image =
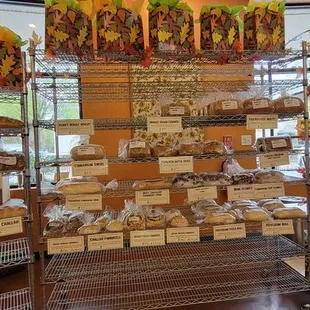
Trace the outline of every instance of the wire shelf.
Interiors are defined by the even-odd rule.
[[[24,128],[0,128],[0,137],[18,136],[22,135],[24,131]],[[1,101],[0,103],[1,105]]]
[[[22,239],[17,239],[6,241],[0,242],[0,268],[6,268],[6,267],[19,265],[27,263],[30,261],[30,257],[28,243],[26,238],[20,238]]]
[[[3,310],[32,310],[30,292],[28,288],[26,288],[24,289],[2,294],[0,296],[0,309]]]
[[[154,274],[150,278],[148,274],[121,275],[117,277],[113,275],[95,278],[83,281],[72,281],[56,284],[47,306],[48,310],[69,309],[127,309],[135,310],[146,309],[155,309],[169,307],[238,299],[264,295],[288,293],[309,290],[309,283],[298,273],[284,263],[259,263],[248,265],[235,266],[233,270],[223,267],[211,270],[203,268],[196,270],[184,270]]]
[[[202,243],[184,244],[172,244],[161,247],[133,248],[126,248],[118,250],[73,253],[57,255],[53,256],[45,271],[45,277],[47,281],[54,281],[85,278],[97,276],[105,276],[114,275],[115,278],[121,275],[126,275],[129,277],[133,275],[144,274],[150,275],[183,270],[199,270],[202,268],[212,268],[222,266],[227,266],[264,261],[272,261],[290,257],[305,256],[306,250],[285,237],[281,236],[252,236],[245,239],[239,239],[216,241],[204,237]]]

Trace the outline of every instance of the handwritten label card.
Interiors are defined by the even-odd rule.
[[[285,152],[274,152],[270,153],[262,154],[259,155],[260,166],[261,168],[265,168],[283,165],[287,165],[290,163],[289,158],[289,152],[283,151]]]
[[[135,192],[135,196],[136,204],[141,205],[153,205],[170,204],[170,193],[169,189],[164,189],[162,190],[147,190],[137,191]]]
[[[200,242],[200,232],[199,227],[185,227],[181,228],[167,228],[167,243],[177,243],[196,242]]]
[[[203,187],[188,189],[187,190],[188,201],[191,202],[193,202],[208,199],[217,199],[218,197],[217,187],[215,186],[211,186],[207,187]]]
[[[73,161],[71,162],[72,170],[72,175],[75,176],[85,176],[104,175],[108,175],[108,160],[106,159],[103,159],[99,160],[79,161]]]
[[[228,186],[227,189],[228,200],[230,201],[246,199],[253,199],[253,185],[238,185],[234,186]]]
[[[56,123],[56,134],[59,135],[94,135],[94,124],[93,120],[89,119],[66,119],[64,120],[57,120]]]
[[[55,238],[49,239],[47,240],[47,244],[48,254],[59,254],[77,252],[83,252],[84,250],[84,237],[82,236],[79,236],[75,237]]]
[[[105,250],[118,249],[122,249],[124,246],[123,237],[123,233],[104,233],[106,234],[89,235],[88,238],[88,250],[91,251]]]
[[[294,234],[293,220],[274,220],[272,221],[264,221],[262,224],[262,234],[265,235],[279,235]]]
[[[254,194],[254,198],[256,199],[260,199],[277,197],[284,196],[285,194],[284,184],[282,183],[271,183],[267,184],[254,184],[253,186]]]
[[[159,160],[160,173],[162,174],[169,173],[178,173],[189,172],[193,172],[193,157],[191,156],[180,156],[178,157],[160,157]]]
[[[245,224],[243,223],[241,224],[219,225],[213,227],[214,240],[222,240],[240,238],[246,238],[246,233]]]
[[[92,210],[102,210],[102,195],[100,194],[90,194],[88,195],[70,195],[66,196],[66,206],[68,210],[85,210],[83,211]]]
[[[278,115],[247,115],[247,128],[248,130],[263,129],[273,129],[278,128]]]
[[[180,117],[148,117],[147,120],[147,128],[148,132],[153,133],[167,133],[182,132],[183,128],[182,127],[182,118]]]
[[[130,246],[133,247],[157,246],[164,245],[165,245],[165,232],[162,228],[162,230],[155,230],[135,231],[131,231],[130,234]]]
[[[16,234],[18,234],[23,232],[23,228],[22,217],[11,217],[13,218],[8,218],[0,220],[0,237],[2,236],[6,236]]]

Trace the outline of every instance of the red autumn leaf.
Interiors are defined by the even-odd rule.
[[[140,61],[141,66],[148,68],[150,67],[151,63],[151,59],[149,58],[145,58]]]
[[[262,59],[258,56],[256,55],[254,56],[249,57],[249,61],[254,61],[252,62],[257,61],[261,60]]]
[[[2,86],[6,85],[8,81],[6,77],[4,76],[0,76],[0,86]]]
[[[137,53],[137,52],[133,46],[130,42],[126,42],[125,46],[124,47],[124,52],[127,54],[132,55],[136,55]]]
[[[243,48],[241,43],[240,40],[237,39],[233,44],[233,49],[236,50],[237,54],[242,54],[243,52]]]
[[[153,54],[153,49],[151,47],[147,46],[144,51],[145,58],[146,57],[151,57]]]
[[[229,59],[227,54],[221,54],[217,62],[217,63],[221,65],[226,64],[228,63],[228,59]]]

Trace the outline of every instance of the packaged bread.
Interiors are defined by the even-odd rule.
[[[232,180],[230,176],[226,174],[217,172],[204,172],[199,174],[203,181],[203,185],[206,186],[225,186],[230,185],[232,184]]]
[[[131,158],[143,158],[150,157],[151,155],[151,150],[150,146],[147,142],[137,138],[135,138],[129,141],[124,140],[120,140],[119,147],[119,157],[124,159]]]
[[[178,151],[175,146],[169,145],[170,146],[162,145],[157,145],[153,147],[152,148],[151,150],[153,158],[154,157],[165,157],[176,156],[178,155]]]
[[[264,210],[260,208],[250,208],[252,209],[245,210],[243,213],[243,217],[245,221],[253,221],[260,222],[270,220],[270,217],[268,213]]]
[[[251,173],[241,173],[239,174],[235,174],[231,176],[233,183],[233,185],[247,184],[251,184],[254,183],[255,179],[254,175]]]
[[[170,226],[173,227],[185,227],[189,226],[189,224],[186,218],[182,215],[178,215],[178,216],[173,217],[171,221],[170,222]]]
[[[277,219],[289,219],[302,218],[306,218],[307,215],[306,214],[303,210],[297,207],[286,207],[284,208],[279,208],[274,210],[273,212],[273,216]]]
[[[169,222],[175,217],[180,216],[182,215],[180,211],[181,210],[175,209],[171,209],[167,211],[165,215],[166,221],[167,223],[171,223]]]
[[[66,232],[75,233],[76,233],[78,229],[84,225],[84,219],[83,221],[84,213],[83,211],[74,211],[70,213],[72,214],[68,214],[68,220],[66,226]]]
[[[194,173],[182,173],[173,177],[172,182],[173,187],[178,188],[192,188],[199,187],[203,185],[203,181],[201,177],[198,174]]]
[[[212,141],[208,141],[203,144],[203,154],[216,154],[223,155],[227,154],[227,150],[225,146],[222,142],[214,140]]]
[[[270,114],[274,113],[274,106],[273,102],[269,99],[264,97],[258,98],[260,97],[254,97],[256,98],[251,98],[244,101],[243,104],[243,113],[246,114]]]
[[[83,226],[80,227],[77,232],[81,235],[91,234],[95,234],[100,232],[101,230],[101,228],[99,224],[94,222],[95,217],[93,214],[89,213],[84,213],[84,215],[83,219],[84,223]]]
[[[76,161],[91,160],[99,160],[105,158],[105,151],[103,146],[94,144],[89,144],[87,145],[80,145],[72,148],[70,152],[71,156],[72,159]]]
[[[166,222],[166,219],[165,214],[162,208],[157,207],[155,208],[149,207],[145,207],[144,210],[146,227],[149,228],[164,227]]]
[[[216,225],[225,224],[232,224],[236,222],[236,217],[232,214],[228,212],[212,212],[214,213],[207,214],[206,218],[204,220],[205,223],[208,224]]]
[[[286,206],[279,200],[272,200],[267,202],[266,202],[261,206],[264,208],[271,212],[272,212],[276,209],[280,208],[284,208]]]
[[[266,199],[262,199],[257,202],[257,204],[259,207],[263,207],[265,203],[272,201],[278,202],[282,202],[278,199],[270,198]]]
[[[10,170],[18,171],[22,171],[25,167],[25,157],[23,153],[17,152],[8,152],[1,150],[0,151],[0,171],[12,171]]]
[[[162,179],[157,179],[143,180],[139,181],[139,180],[134,182],[133,187],[134,190],[145,190],[164,189],[168,189],[172,188],[172,183],[170,179],[166,178],[160,178]]]
[[[184,156],[202,155],[204,151],[204,146],[203,144],[199,142],[194,142],[187,141],[183,142],[180,142],[178,145],[178,151],[179,155]]]
[[[22,199],[13,198],[11,199],[10,199],[1,205],[0,206],[0,219],[3,219],[13,217],[20,217],[18,216],[25,217],[27,214],[27,208]]]
[[[243,106],[242,101],[241,101],[237,99],[225,99],[223,100],[219,100],[216,102],[209,104],[207,109],[208,113],[208,115],[230,115],[243,114]]]
[[[282,172],[275,170],[270,170],[268,171],[262,171],[255,174],[255,177],[256,183],[262,184],[267,183],[279,183],[287,181],[285,176]]]
[[[273,100],[273,103],[275,108],[275,112],[278,113],[300,113],[304,112],[304,107],[305,107],[304,103],[300,98],[296,97],[286,96],[287,97],[283,97]]]
[[[225,210],[214,201],[210,200],[203,200],[205,201],[200,201],[196,203],[192,204],[191,209],[197,219],[198,218],[204,219],[207,214],[216,212],[220,211],[224,211]]]
[[[129,230],[141,230],[145,229],[145,217],[143,211],[141,207],[136,205],[132,200],[126,200],[125,203],[125,208],[126,212],[124,220],[124,226]]]
[[[161,116],[190,116],[191,114],[190,108],[189,108],[188,104],[180,102],[172,103],[161,106]]]
[[[112,221],[113,217],[113,212],[107,207],[103,213],[95,220],[95,224],[97,224],[101,227],[100,228],[102,232],[111,221]]]
[[[24,126],[24,123],[20,120],[15,119],[8,117],[0,116],[0,128],[20,128]]]
[[[123,231],[123,222],[121,220],[117,219],[110,221],[106,227],[106,231],[111,232],[119,232]]]
[[[262,152],[286,151],[288,151],[292,149],[292,144],[291,137],[287,136],[278,136],[276,137],[269,137],[259,138],[256,140],[255,147],[257,151]]]
[[[67,231],[66,230],[67,223],[67,219],[64,215],[64,207],[60,205],[52,205],[47,207],[43,213],[43,216],[48,218],[48,221],[44,228],[43,235],[45,236],[49,236],[62,234]]]
[[[254,202],[245,202],[239,201],[241,202],[234,203],[231,205],[231,209],[234,210],[238,210],[242,213],[243,213],[247,210],[253,209],[254,208],[258,208],[257,204]]]

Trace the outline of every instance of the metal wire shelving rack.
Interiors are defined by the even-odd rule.
[[[9,237],[4,238],[9,240],[0,242],[0,269],[28,264],[28,282],[29,287],[15,291],[6,293],[0,295],[0,308],[4,310],[9,309],[23,309],[30,310],[35,309],[34,270],[34,265],[35,261],[33,249],[33,220],[31,198],[31,188],[29,162],[29,135],[28,112],[28,91],[26,83],[26,55],[24,51],[22,54],[23,80],[23,84],[21,88],[0,87],[0,106],[6,104],[20,104],[21,108],[21,119],[25,125],[21,128],[0,128],[0,137],[21,137],[22,141],[22,150],[25,156],[25,167],[23,171],[3,171],[4,174],[22,174],[23,178],[23,185],[24,201],[27,208],[27,214],[23,219],[26,236],[18,239],[8,239]]]
[[[41,236],[42,296],[46,310],[74,308],[83,309],[155,309],[245,298],[266,295],[299,292],[310,290],[309,275],[309,251],[283,236],[262,236],[254,222],[251,227],[247,227],[248,235],[246,239],[240,239],[216,241],[212,240],[212,228],[201,226],[201,242],[189,244],[170,244],[160,247],[130,248],[126,240],[124,249],[104,251],[71,253],[54,255],[46,268],[44,260],[44,253],[47,237]],[[193,56],[174,54],[155,54],[150,68],[144,68],[139,64],[140,58],[114,54],[74,56],[58,54],[56,58],[47,59],[42,51],[36,51],[32,45],[30,52],[32,73],[38,65],[52,80],[40,78],[32,74],[37,180],[40,180],[40,170],[46,167],[56,167],[58,174],[60,166],[69,164],[66,159],[61,159],[58,152],[54,161],[41,161],[39,154],[39,128],[54,130],[57,117],[57,101],[68,104],[78,101],[80,105],[85,104],[101,104],[104,108],[104,103],[137,102],[156,100],[159,92],[171,90],[172,98],[185,100],[207,94],[215,88],[236,91],[247,91],[252,87],[263,90],[262,94],[269,97],[273,94],[279,95],[285,90],[289,92],[298,89],[306,94],[307,80],[307,49],[304,44],[303,52],[286,51],[280,52],[245,52],[244,55],[229,54],[228,63],[222,66],[217,63],[223,52],[208,52],[202,55]],[[238,126],[246,124],[246,115],[231,115],[227,116],[195,116],[182,118],[183,128],[217,126]],[[147,129],[147,119],[144,117],[98,119],[94,121],[96,130]],[[287,64],[303,60],[304,74],[301,79],[272,81],[263,78],[270,73],[285,70]],[[50,101],[54,108],[54,117],[50,120],[40,120],[36,117],[37,101],[38,96]],[[133,181],[119,181],[119,187],[117,191],[107,190],[104,197],[134,197]],[[306,277],[296,272],[283,261],[284,257],[306,257]],[[110,156],[109,162],[115,164],[134,164],[157,162],[156,158],[125,160]],[[57,195],[43,195],[40,181],[37,185],[39,211],[45,201],[64,198]],[[298,117],[308,118],[308,112],[303,115],[287,113],[278,115],[280,120],[294,120]],[[223,79],[222,75],[244,75],[242,81],[234,82]],[[308,178],[302,180],[294,179],[288,180],[288,184],[310,184]],[[46,300],[45,285],[54,285],[50,299]],[[195,160],[219,158],[224,157],[211,155],[195,156]],[[257,156],[256,152],[249,152],[234,153],[235,156]],[[306,134],[306,166],[308,170],[308,152],[309,142]],[[261,71],[262,80],[254,80],[253,75]],[[44,231],[40,215],[40,232]],[[260,69],[252,64],[259,60]],[[180,194],[186,190],[171,190]],[[190,224],[195,226],[195,219],[190,219]],[[207,75],[212,75],[209,79],[200,78]],[[96,83],[97,79],[102,79],[102,84]],[[83,81],[84,77],[92,82]],[[306,121],[306,133],[309,125]],[[124,239],[129,240],[125,232]],[[71,82],[75,79],[78,83]],[[222,187],[218,190],[226,190]]]

